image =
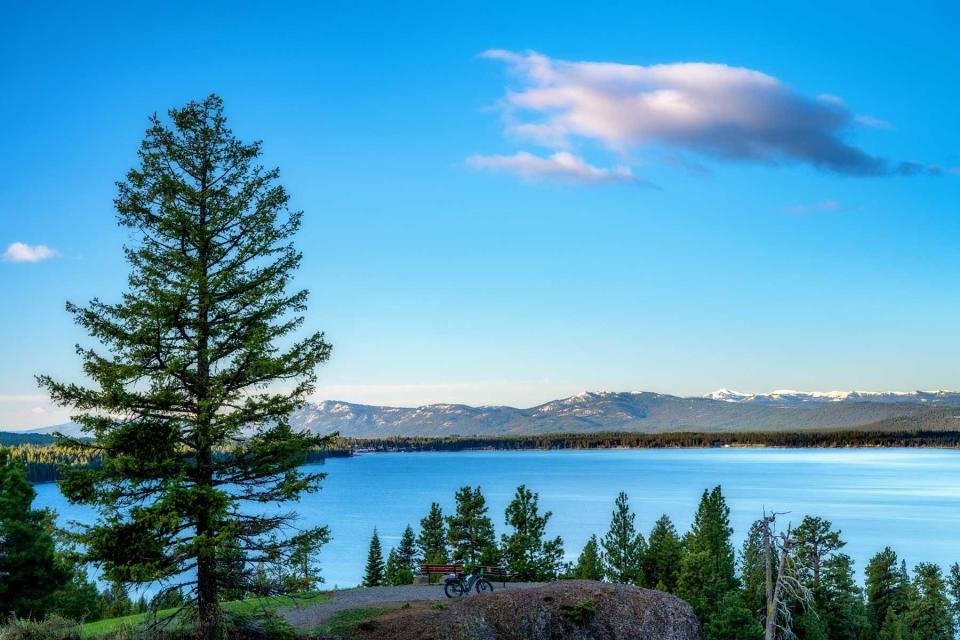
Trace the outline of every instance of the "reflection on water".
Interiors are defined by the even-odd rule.
[[[787,517],[796,524],[805,514],[822,515],[841,528],[861,578],[866,559],[888,544],[909,562],[930,561],[945,565],[960,560],[960,451],[883,449],[858,450],[722,449],[484,452],[367,454],[348,459],[333,458],[320,468],[329,474],[321,493],[306,497],[295,507],[308,522],[328,524],[333,538],[321,556],[327,585],[350,586],[360,581],[370,534],[376,525],[386,548],[396,544],[407,522],[415,527],[435,500],[449,513],[455,489],[465,484],[482,486],[499,533],[503,526],[503,511],[519,483],[541,493],[541,507],[553,511],[549,535],[562,535],[569,559],[574,559],[590,535],[605,532],[615,496],[621,489],[628,493],[640,527],[648,531],[660,514],[667,513],[681,531],[688,529],[702,489],[721,484],[730,506],[737,544],[763,509],[792,512]],[[90,519],[91,511],[66,504],[55,485],[40,485],[38,503],[58,510],[60,521]]]

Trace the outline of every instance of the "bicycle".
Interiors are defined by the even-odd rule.
[[[477,567],[472,570],[470,575],[465,578],[464,572],[456,572],[446,577],[444,585],[444,592],[448,598],[452,598],[461,597],[474,589],[478,594],[493,591],[493,585],[484,576],[482,567]]]

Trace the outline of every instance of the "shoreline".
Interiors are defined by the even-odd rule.
[[[378,453],[483,451],[538,451],[694,449],[873,449],[928,449],[950,451],[960,450],[960,431],[925,431],[921,430],[879,431],[838,430],[834,431],[746,432],[673,432],[653,434],[648,433],[624,432],[480,436],[397,436],[377,438],[344,438],[333,435],[326,446],[307,455],[303,464],[324,464],[327,459]],[[77,458],[51,444],[15,444],[27,466],[28,478],[34,485],[59,481],[58,466],[79,462]],[[86,458],[82,463],[99,464],[96,458]],[[52,446],[53,452],[43,452]]]
[[[749,449],[754,448],[845,449],[921,448],[960,450],[960,431],[872,431],[840,430],[835,431],[751,432],[708,433],[704,432],[675,432],[654,434],[629,432],[614,432],[590,434],[556,434],[501,436],[455,436],[364,438],[336,438],[330,447],[354,455],[375,452],[490,450],[568,450],[639,449]]]

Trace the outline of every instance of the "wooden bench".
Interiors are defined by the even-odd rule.
[[[482,568],[484,577],[490,579],[494,579],[501,582],[504,588],[507,580],[511,578],[509,573],[505,568],[501,567],[484,566]]]
[[[432,564],[424,563],[420,565],[419,575],[428,577],[446,575],[463,572],[465,567],[461,564]],[[504,586],[511,576],[504,567],[482,566],[483,574],[486,578],[501,582]]]
[[[422,579],[426,577],[426,583],[432,583],[436,582],[433,576],[442,576],[462,572],[464,568],[462,564],[439,564],[421,563],[419,570],[419,579],[414,582],[420,584]]]
[[[428,576],[435,575],[444,575],[463,572],[464,568],[463,564],[432,564],[424,563],[420,565],[420,575],[424,575]]]

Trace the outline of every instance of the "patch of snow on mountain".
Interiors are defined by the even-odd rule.
[[[960,399],[960,392],[955,392],[942,390],[932,391],[814,391],[808,392],[793,390],[775,390],[769,393],[751,394],[737,392],[724,388],[705,395],[705,398],[727,402],[767,404],[837,403],[865,402],[882,403],[913,403],[918,404],[927,403],[956,402]]]

